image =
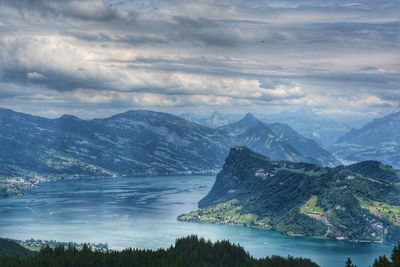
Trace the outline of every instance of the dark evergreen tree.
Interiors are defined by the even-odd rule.
[[[350,258],[351,257],[349,257],[346,262],[345,265],[345,267],[355,267],[357,266],[353,264]]]
[[[394,247],[391,257],[393,267],[400,267],[400,242],[398,245]]]
[[[376,259],[375,260],[373,264],[373,267],[392,267],[392,265],[389,259],[384,255],[385,256],[380,256]]]
[[[267,257],[263,259],[256,259],[252,257],[241,247],[226,241],[221,241],[213,243],[197,236],[190,236],[185,238],[181,238],[176,241],[175,245],[167,249],[151,250],[144,250],[128,248],[122,251],[114,251],[102,252],[94,250],[90,245],[86,244],[79,250],[72,246],[65,247],[61,246],[55,248],[45,247],[39,252],[35,254],[23,256],[24,257],[0,254],[0,267],[90,267],[94,266],[105,267],[157,267],[161,266],[170,267],[184,267],[188,266],[195,267],[240,267],[244,266],[249,267],[318,267],[317,264],[308,259],[296,258],[290,257],[286,258],[277,256]]]

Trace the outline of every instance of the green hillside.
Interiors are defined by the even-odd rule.
[[[199,202],[200,209],[177,217],[182,221],[188,221],[242,225],[267,229],[272,229],[289,235],[312,236],[343,240],[362,241],[395,242],[400,241],[400,190],[397,184],[400,176],[393,176],[393,170],[375,162],[367,162],[363,164],[363,168],[325,168],[306,163],[296,163],[285,161],[273,161],[244,147],[234,147],[230,152],[222,171],[218,175],[215,183],[210,193]],[[371,176],[365,174],[366,169],[370,170]]]

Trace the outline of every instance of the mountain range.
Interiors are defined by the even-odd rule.
[[[260,120],[269,123],[279,122],[287,124],[304,137],[317,141],[321,146],[326,147],[335,143],[338,138],[348,132],[352,127],[359,125],[360,121],[348,121],[344,123],[332,118],[326,118],[319,115],[312,111],[312,110],[304,108],[294,112],[284,112],[259,116]]]
[[[398,185],[400,181],[400,173],[389,166],[372,161],[361,162],[354,165],[331,168],[318,166],[314,164],[272,160],[265,156],[254,152],[242,145],[231,149],[221,172],[217,175],[215,183],[210,192],[199,203],[199,210],[178,216],[180,221],[185,221],[242,225],[267,229],[272,229],[289,235],[312,236],[343,240],[362,241],[397,242],[400,240],[400,189]]]
[[[312,140],[304,138],[286,125],[280,124],[267,125],[249,114],[238,122],[213,129],[208,127],[191,122],[170,114],[144,110],[134,110],[101,119],[83,120],[71,115],[64,115],[59,118],[51,119],[34,116],[5,109],[0,109],[0,176],[9,178],[16,177],[28,178],[37,177],[69,177],[92,176],[146,175],[215,172],[220,169],[231,146],[243,144],[274,159],[310,162],[326,166],[334,166],[340,164],[332,155]]]
[[[339,138],[336,143],[329,147],[328,150],[345,162],[355,162],[365,160],[375,160],[400,168],[400,111],[374,120],[370,122],[358,129],[353,129]]]
[[[289,125],[280,123],[267,124],[259,120],[249,112],[244,118],[237,122],[217,128],[221,132],[225,135],[230,137],[231,141],[229,146],[244,145],[252,149],[257,152],[274,159],[287,160],[297,162],[308,162],[326,166],[331,166],[340,165],[340,162],[335,159],[330,153],[323,149],[313,140],[305,138],[293,130]]]
[[[353,127],[361,125],[363,121],[357,120],[351,120],[346,123],[339,122],[335,119],[322,117],[311,110],[303,108],[294,112],[285,112],[269,114],[256,114],[258,119],[266,123],[284,123],[290,125],[290,127],[304,137],[314,140],[320,145],[324,147],[334,144],[339,137],[347,133]],[[202,115],[191,112],[182,113],[179,116],[187,120],[206,126],[213,128],[217,128],[223,126],[233,123],[239,120],[240,116],[237,114],[222,113],[215,110],[212,114],[206,115]]]

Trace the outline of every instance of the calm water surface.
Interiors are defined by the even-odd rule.
[[[212,187],[215,177],[206,176],[170,177],[122,177],[117,179],[75,180],[44,183],[39,187],[33,189],[24,196],[0,200],[0,236],[24,240],[29,238],[65,241],[108,243],[110,248],[121,249],[128,247],[151,248],[168,247],[179,237],[194,234],[213,240],[228,239],[235,243],[239,243],[255,257],[262,257],[274,254],[286,256],[290,255],[310,258],[322,266],[331,267],[344,266],[344,261],[350,256],[358,267],[370,266],[375,257],[384,253],[389,254],[392,248],[390,245],[364,243],[360,244],[346,242],[322,240],[311,238],[298,238],[285,236],[272,231],[267,231],[242,227],[179,222],[175,220],[177,215],[196,209],[197,203]]]

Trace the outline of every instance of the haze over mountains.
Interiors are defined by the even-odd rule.
[[[330,153],[323,149],[313,140],[305,138],[293,130],[286,124],[277,123],[271,124],[266,124],[255,117],[252,114],[248,113],[244,118],[237,122],[218,128],[218,130],[231,137],[233,141],[231,147],[235,145],[245,145],[257,152],[269,156],[270,158],[287,160],[297,162],[308,162],[315,163],[319,165],[329,166],[333,166],[341,164]]]
[[[236,121],[241,118],[237,115],[223,114],[217,111],[215,111],[209,115],[203,116],[199,115],[195,113],[188,112],[180,114],[178,115],[181,117],[189,121],[193,122],[213,128],[215,128],[226,125]]]
[[[267,123],[284,123],[290,125],[291,128],[305,137],[316,141],[323,146],[328,146],[333,144],[338,138],[346,133],[351,129],[351,125],[359,126],[363,125],[360,121],[348,123],[343,123],[336,120],[322,117],[310,110],[306,109],[301,109],[295,112],[284,112],[266,115],[264,114],[257,114],[258,119]],[[194,113],[185,113],[178,115],[187,120],[210,127],[215,128],[240,120],[240,116],[236,114],[223,114],[215,110],[212,114],[206,115],[201,115]]]
[[[36,175],[51,176],[96,176],[181,173],[217,171],[221,167],[231,146],[243,144],[274,159],[310,162],[321,165],[330,166],[339,165],[338,161],[329,153],[312,140],[306,139],[286,125],[280,124],[266,125],[249,113],[238,122],[214,129],[190,122],[171,114],[142,110],[133,110],[102,119],[83,120],[73,116],[65,115],[56,119],[49,119],[2,109],[0,113],[0,140],[1,144],[0,155],[1,175],[9,177],[31,177]]]
[[[376,119],[362,127],[358,129],[353,129],[338,139],[336,143],[328,148],[334,155],[343,160],[350,162],[355,162],[365,160],[377,160],[393,166],[400,169],[400,112],[396,112],[380,118]]]
[[[187,174],[216,172],[221,168],[230,148],[234,146],[243,145],[274,160],[311,163],[321,166],[333,167],[341,164],[365,160],[375,160],[400,168],[399,112],[373,121],[358,130],[353,129],[326,150],[315,141],[303,136],[284,123],[265,123],[249,113],[238,121],[228,124],[225,116],[216,111],[208,120],[214,128],[198,124],[170,114],[145,110],[133,110],[102,119],[84,120],[74,116],[66,115],[56,119],[51,119],[20,113],[5,109],[0,109],[0,177],[13,178],[21,178],[25,181],[34,178],[87,177],[133,175]],[[5,186],[1,186],[2,191],[10,189],[7,181]]]
[[[291,127],[285,129],[286,138],[293,129],[296,136],[317,142],[319,146],[329,151],[344,164],[349,164],[360,161],[371,160],[381,161],[400,169],[400,112],[390,114],[372,121],[366,122],[359,120],[343,123],[336,120],[322,117],[307,109],[302,109],[295,112],[285,112],[274,114],[262,115],[264,114],[257,115],[258,119],[266,123],[275,134],[279,136],[280,129],[285,124]],[[214,128],[220,127],[239,120],[235,114],[223,114],[216,111],[208,116],[201,116],[194,113],[187,113],[179,115],[191,121]],[[311,149],[316,146],[310,142],[297,142],[293,145],[297,150],[306,149]],[[208,123],[212,121],[219,121],[215,124]]]
[[[261,120],[271,123],[278,122],[287,124],[306,138],[314,139],[324,147],[332,144],[341,136],[349,131],[353,125],[358,126],[363,124],[360,120],[342,122],[336,119],[323,117],[308,109],[303,109],[293,112],[283,112],[260,117]]]

